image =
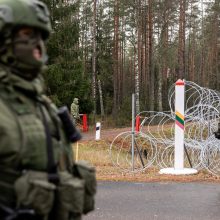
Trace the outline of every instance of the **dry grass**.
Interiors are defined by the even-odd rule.
[[[87,160],[96,167],[97,175],[97,180],[121,181],[149,182],[171,181],[188,182],[216,182],[220,183],[220,177],[215,176],[211,174],[205,170],[199,171],[199,173],[195,175],[177,175],[179,176],[171,175],[163,175],[159,174],[159,167],[153,167],[149,168],[142,172],[134,173],[127,173],[120,170],[112,164],[109,154],[109,149],[111,142],[109,141],[83,141],[78,144],[78,160]],[[74,151],[76,154],[76,145],[73,145]]]

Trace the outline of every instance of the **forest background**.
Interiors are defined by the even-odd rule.
[[[115,126],[123,126],[131,121],[131,94],[136,93],[136,113],[143,111],[169,111],[168,94],[169,87],[179,78],[194,82],[204,87],[220,90],[220,0],[214,0],[82,0],[43,0],[48,6],[50,10],[53,31],[47,45],[49,57],[48,68],[45,74],[47,93],[52,100],[59,106],[65,105],[69,107],[75,97],[79,98],[80,113],[90,114],[90,119],[94,120],[98,117],[104,121],[109,120]]]

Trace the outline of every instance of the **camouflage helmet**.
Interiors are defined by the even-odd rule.
[[[39,29],[42,33],[43,39],[47,39],[51,31],[51,26],[48,9],[47,8],[45,4],[37,0],[0,0],[0,33],[6,38],[10,35],[12,30],[16,28],[24,26],[33,27]]]
[[[79,104],[78,103],[78,98],[74,98],[73,103]]]

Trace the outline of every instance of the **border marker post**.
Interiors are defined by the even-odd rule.
[[[179,79],[176,83],[175,90],[175,148],[174,167],[176,169],[183,169],[184,167],[184,129],[185,123],[184,118],[184,114],[185,94],[185,85],[184,81],[180,80]]]
[[[102,123],[98,122],[96,124],[96,135],[95,140],[100,140],[100,134],[101,128],[101,124]]]
[[[136,124],[135,131],[138,132],[140,131],[140,116],[138,116],[140,115],[136,116]]]
[[[83,120],[83,132],[87,132],[88,130],[88,125],[87,114],[83,114],[82,118]]]
[[[168,174],[181,175],[192,174],[196,174],[198,171],[192,168],[184,168],[184,137],[185,121],[184,114],[185,108],[184,110],[185,100],[185,84],[184,80],[179,79],[176,83],[175,88],[175,141],[174,148],[175,146],[174,153],[174,168],[168,168],[162,169],[160,170],[160,174]]]

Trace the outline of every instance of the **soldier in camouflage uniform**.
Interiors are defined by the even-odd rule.
[[[80,119],[79,112],[78,98],[74,98],[74,99],[71,105],[71,114],[73,118],[74,123],[76,123],[78,119],[79,120]]]
[[[72,158],[71,143],[79,139],[78,133],[71,126],[68,113],[66,114],[65,108],[58,110],[50,100],[44,95],[43,84],[41,73],[47,59],[45,47],[45,41],[49,36],[51,29],[47,7],[41,2],[37,0],[0,0],[0,220],[7,220],[11,219],[22,220],[68,220],[81,219],[81,215],[86,213],[94,209],[94,196],[96,189],[95,173],[94,168],[83,163],[73,163]]]

